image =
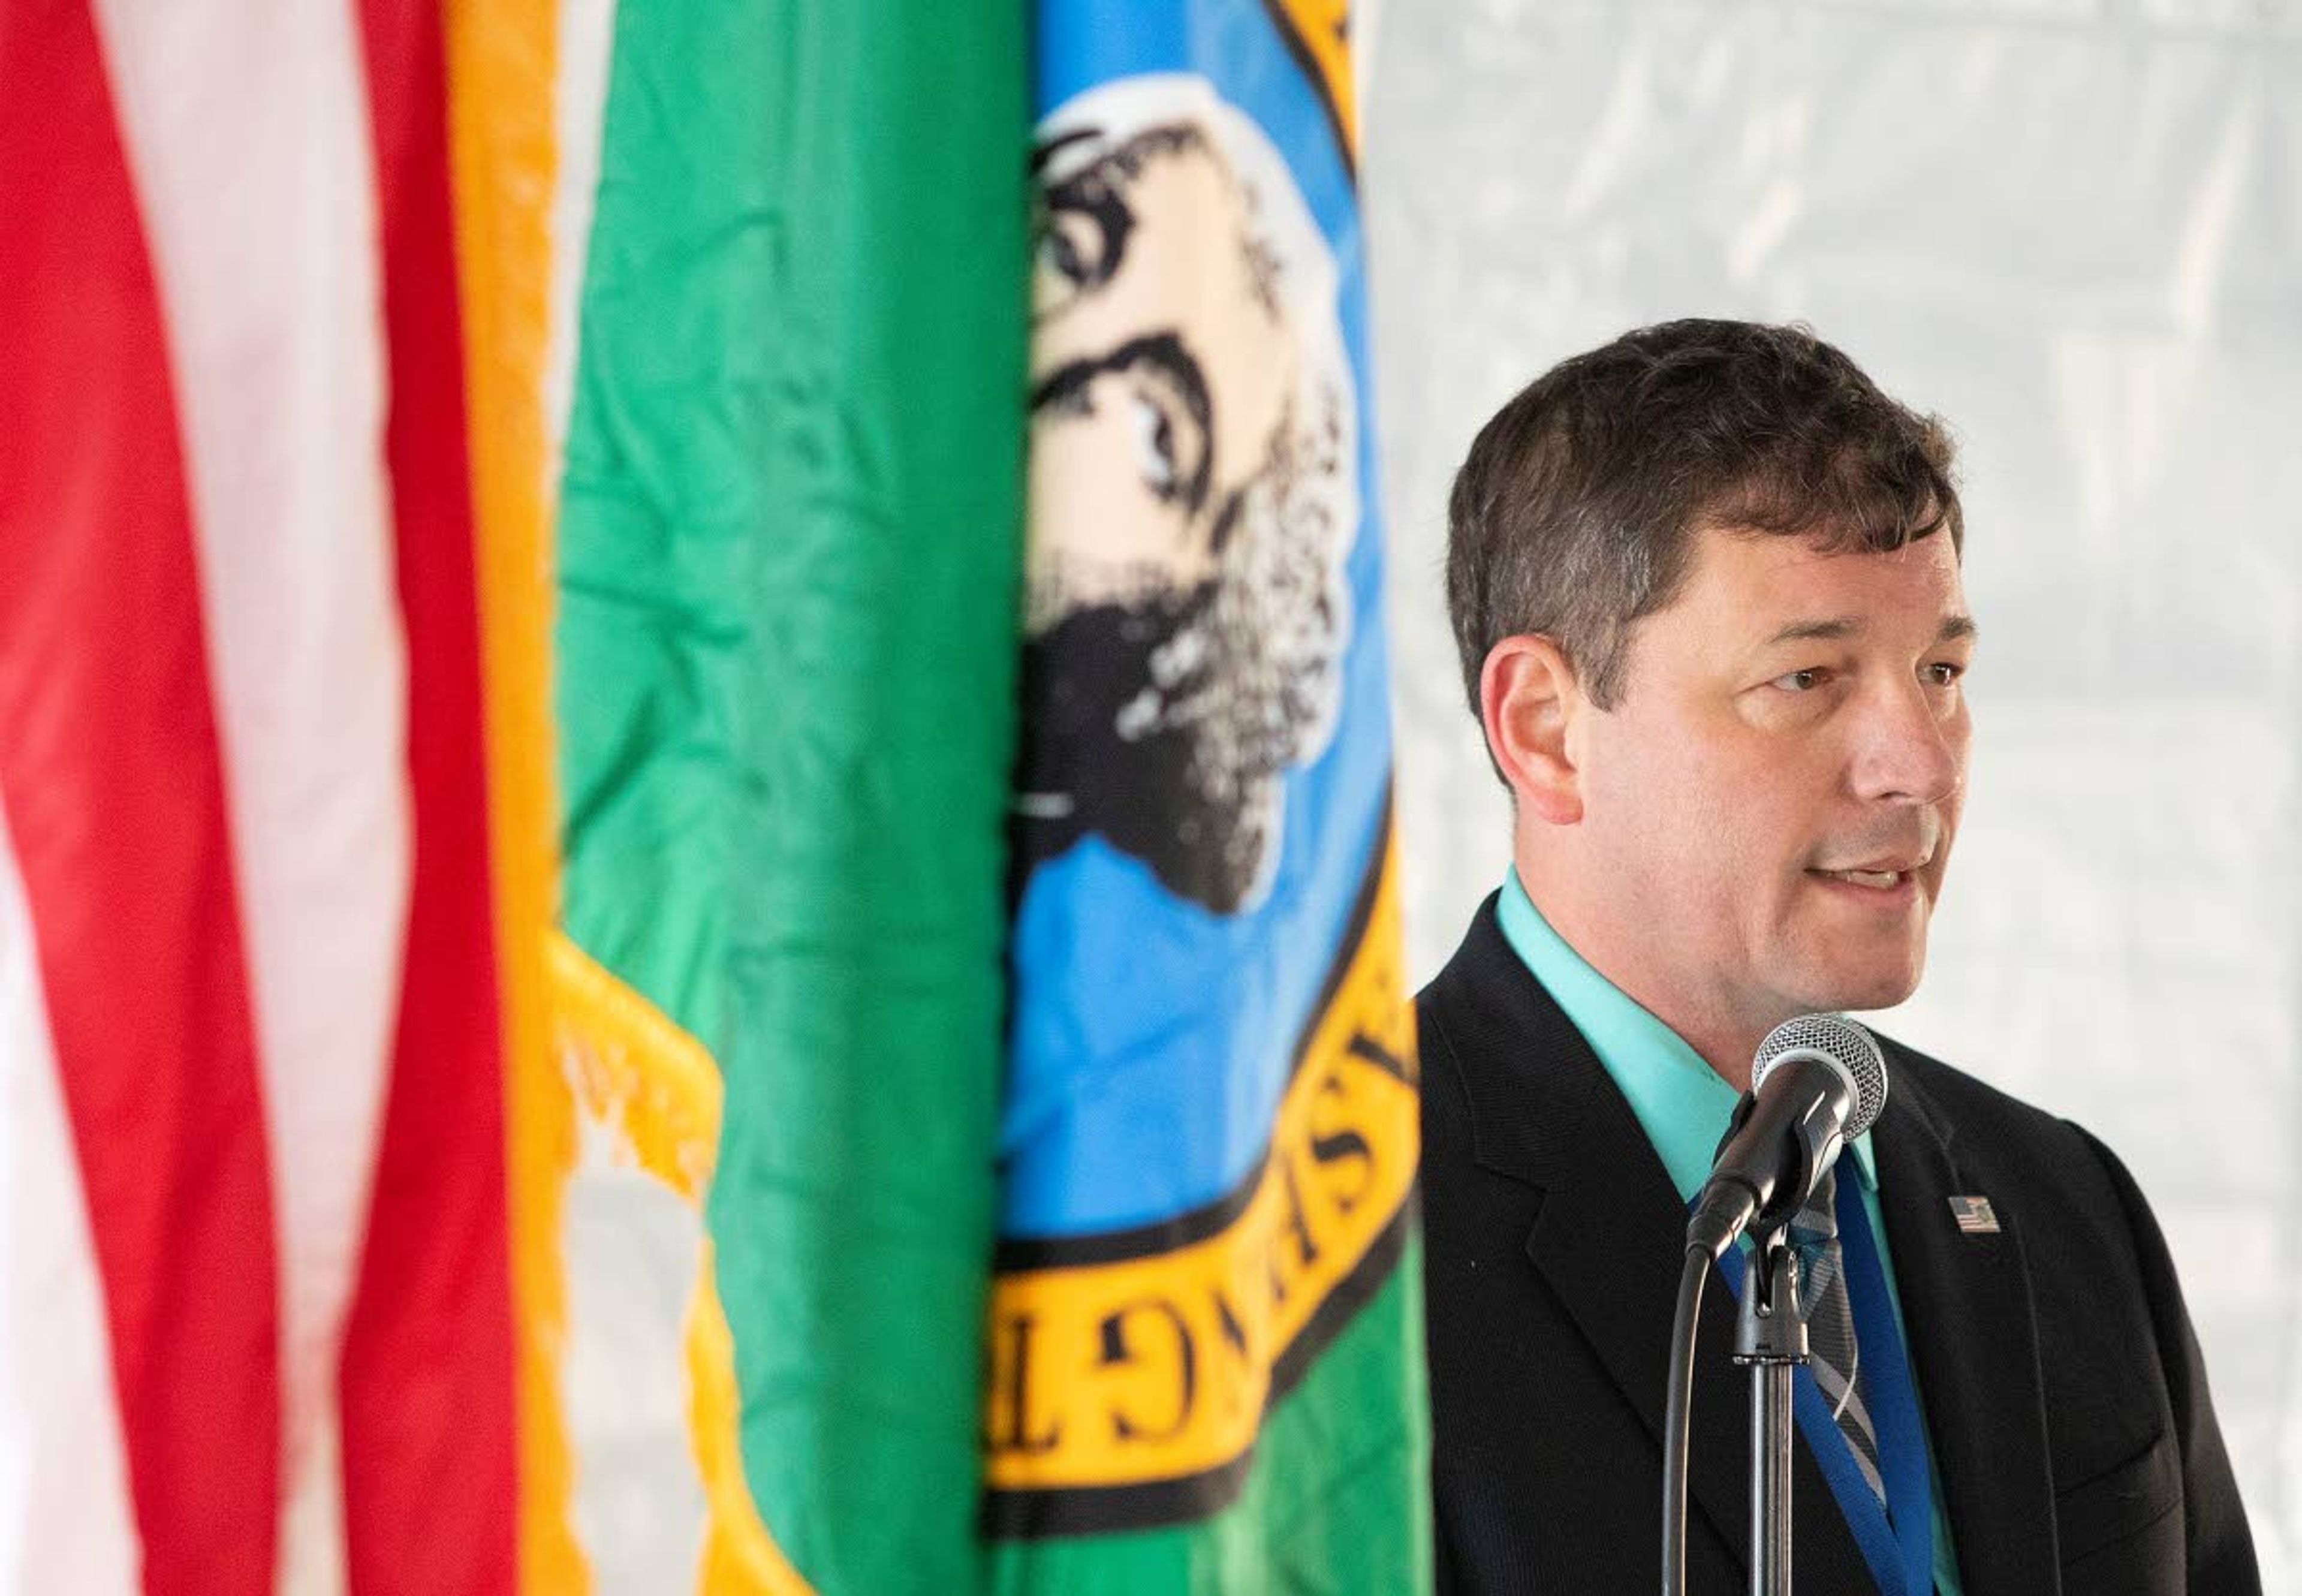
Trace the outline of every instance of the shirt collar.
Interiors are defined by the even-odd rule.
[[[1739,1096],[1682,1037],[1598,972],[1544,920],[1512,869],[1508,874],[1500,894],[1499,918],[1506,940],[1586,1039],[1630,1106],[1684,1201],[1691,1203],[1701,1190]],[[1869,1130],[1849,1144],[1861,1181],[1875,1192],[1878,1183]]]

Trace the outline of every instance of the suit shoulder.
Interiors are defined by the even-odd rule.
[[[2067,1239],[2091,1233],[2121,1256],[2131,1257],[2137,1247],[2136,1225],[2150,1226],[2147,1205],[2132,1178],[2107,1146],[2079,1124],[1991,1085],[1962,1070],[1881,1035],[1889,1071],[1889,1113],[1899,1089],[1943,1142],[1962,1180],[1975,1192],[2018,1195],[2048,1232]]]
[[[2076,1123],[1949,1064],[1881,1035],[1889,1071],[1888,1115],[1895,1115],[1898,1090],[1942,1143],[1966,1191],[2021,1200],[2035,1231],[2066,1239],[2093,1236],[2109,1256],[2130,1261],[2149,1244],[2136,1231],[2152,1226],[2147,1205],[2131,1177],[2106,1145]]]
[[[1966,1148],[1975,1144],[2026,1156],[2050,1151],[2065,1157],[2081,1155],[2092,1158],[2091,1149],[2100,1145],[2070,1121],[1882,1033],[1876,1033],[1886,1057],[1890,1103],[1897,1088],[1920,1103]]]
[[[1415,1010],[1426,1098],[1436,1083],[1457,1096],[1471,1095],[1466,1055],[1483,1054],[1514,1022],[1497,1012],[1497,989],[1518,973],[1501,936],[1496,915],[1497,895],[1492,895],[1481,905],[1455,954],[1416,995]]]

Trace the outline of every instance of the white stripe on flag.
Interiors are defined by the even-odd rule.
[[[140,1545],[130,1499],[106,1315],[71,1127],[63,1103],[27,899],[0,805],[0,1580],[4,1596],[113,1596],[139,1592]]]
[[[368,99],[352,6],[309,0],[97,0],[97,10],[169,329],[197,539],[273,1168],[282,1298],[283,1586],[299,1594],[343,1588],[335,1375],[343,1314],[357,1276],[393,1037],[410,867],[404,644],[397,605],[383,441],[384,359]]]

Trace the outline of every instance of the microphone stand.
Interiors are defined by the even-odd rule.
[[[1785,1226],[1777,1225],[1757,1237],[1740,1304],[1734,1361],[1751,1369],[1751,1596],[1791,1596],[1792,1528],[1793,1371],[1808,1358],[1807,1328],[1800,1311],[1797,1261],[1784,1239]]]

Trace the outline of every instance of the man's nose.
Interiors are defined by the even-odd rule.
[[[1946,705],[1939,692],[1914,679],[1872,694],[1860,720],[1853,771],[1853,785],[1859,797],[1917,804],[1938,803],[1955,792],[1964,777],[1965,737],[1962,706],[1953,698]]]

